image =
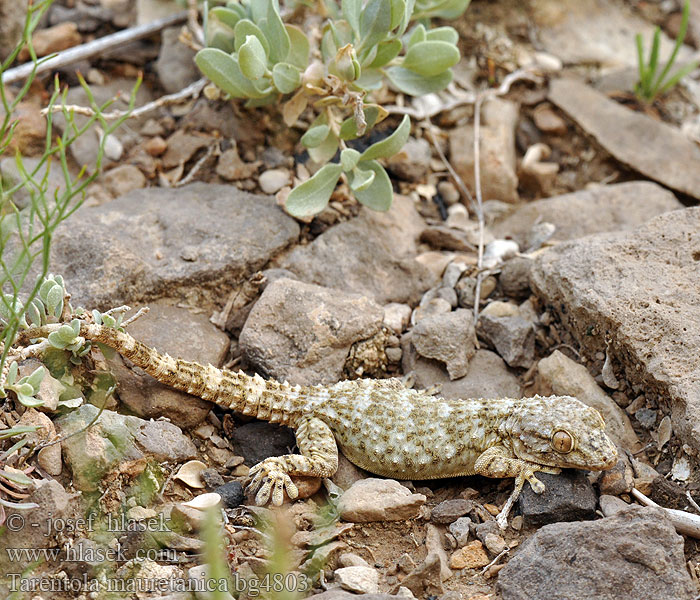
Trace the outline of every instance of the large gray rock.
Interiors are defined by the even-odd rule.
[[[531,537],[499,573],[498,583],[503,600],[650,600],[693,600],[698,594],[686,569],[683,550],[683,541],[661,509],[634,507],[613,516],[591,522],[558,523],[544,526]]]
[[[100,207],[84,207],[57,229],[52,248],[52,270],[63,275],[75,303],[91,308],[109,308],[127,302],[132,303],[164,296],[183,297],[194,303],[209,297],[219,304],[226,292],[266,264],[271,256],[296,240],[300,231],[297,223],[281,211],[270,198],[242,192],[231,186],[197,183],[177,189],[151,188],[137,190]]]
[[[567,78],[555,80],[550,83],[549,99],[570,116],[587,133],[593,136],[599,144],[619,161],[648,177],[668,187],[700,199],[700,148],[676,128],[638,112],[633,111],[610,99],[606,95],[579,81]]]
[[[529,0],[529,23],[537,29],[538,40],[546,51],[556,55],[565,63],[599,64],[606,68],[637,67],[636,48],[633,39],[635,33],[641,33],[647,44],[652,37],[654,25],[622,3],[599,0]],[[660,35],[660,57],[666,57],[670,55],[674,42],[661,30]],[[682,47],[679,57],[682,63],[689,55],[689,48]]]
[[[533,290],[558,312],[565,326],[569,328],[587,356],[606,351],[606,336],[610,342],[608,349],[616,369],[622,369],[628,382],[643,387],[647,400],[660,398],[664,405],[670,405],[674,432],[695,449],[700,451],[700,365],[697,359],[700,352],[700,207],[666,213],[652,220],[641,228],[628,232],[601,234],[562,244],[540,255],[533,266],[531,277]]]
[[[16,1],[14,0],[0,0],[0,62],[5,60],[20,40],[22,33],[28,4],[27,0]]]
[[[415,260],[417,239],[425,225],[410,199],[396,195],[392,208],[386,213],[379,213],[363,208],[355,219],[336,225],[319,236],[309,245],[296,247],[282,262],[281,266],[288,269],[307,282],[341,290],[364,294],[383,304],[394,302],[416,304],[423,292],[437,283],[437,277]]]
[[[227,355],[230,342],[228,336],[212,325],[205,314],[194,314],[187,310],[161,302],[149,304],[150,312],[129,325],[128,331],[135,338],[162,353],[206,365],[221,366]],[[163,416],[167,417],[175,424],[183,428],[192,428],[203,420],[214,405],[201,399],[161,384],[140,369],[130,368],[118,354],[108,360],[109,369],[117,379],[119,400],[139,417],[156,419]]]
[[[197,456],[196,448],[190,439],[182,434],[179,428],[166,421],[146,421],[137,417],[122,415],[106,409],[99,414],[99,408],[90,404],[86,404],[54,421],[58,431],[64,438],[62,445],[66,464],[72,469],[74,488],[84,491],[96,491],[103,476],[117,465],[124,462],[148,457],[158,461],[183,461]],[[98,414],[99,418],[93,423]]]
[[[464,377],[452,381],[445,369],[438,361],[415,357],[415,352],[404,350],[402,365],[405,373],[412,372],[415,378],[415,388],[424,389],[439,385],[439,395],[449,399],[521,397],[521,387],[516,377],[509,370],[503,359],[493,352],[483,349],[479,349],[470,361],[467,373]]]
[[[239,338],[240,346],[246,360],[260,371],[279,380],[286,380],[293,384],[335,383],[342,378],[344,364],[351,346],[356,342],[370,338],[380,330],[383,320],[383,309],[368,298],[357,294],[351,294],[282,277],[268,285],[250,313]]]
[[[527,248],[528,233],[535,224],[542,221],[551,223],[557,227],[550,241],[567,241],[595,233],[632,229],[641,225],[650,219],[663,213],[684,207],[671,192],[653,182],[636,181],[610,185],[601,185],[572,193],[534,201],[520,206],[506,217],[490,227],[496,237],[510,237],[519,243],[521,248]]]

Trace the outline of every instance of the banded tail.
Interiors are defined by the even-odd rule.
[[[80,335],[89,340],[102,343],[112,348],[160,382],[168,386],[222,406],[262,420],[294,427],[303,410],[305,394],[304,388],[261,378],[258,374],[252,377],[240,371],[236,372],[217,368],[210,364],[204,365],[171,357],[147,346],[127,333],[99,325],[81,323]],[[47,336],[47,326],[23,332],[33,338]]]

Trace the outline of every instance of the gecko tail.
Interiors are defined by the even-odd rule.
[[[250,376],[240,371],[236,372],[218,368],[210,364],[205,365],[172,357],[167,354],[162,354],[125,332],[95,324],[81,324],[80,335],[86,338],[109,346],[163,384],[222,406],[262,420],[290,425],[299,409],[295,400],[303,396],[301,387],[264,379],[258,375]]]

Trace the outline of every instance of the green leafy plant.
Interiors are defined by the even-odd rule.
[[[290,128],[310,105],[317,115],[301,139],[312,160],[323,167],[292,191],[285,204],[289,213],[298,217],[309,217],[324,209],[341,175],[348,183],[351,191],[359,202],[377,210],[388,210],[392,200],[392,188],[387,174],[377,159],[387,158],[397,153],[408,138],[410,123],[406,118],[389,138],[370,147],[362,153],[348,146],[349,142],[363,135],[389,115],[384,108],[369,99],[387,84],[406,95],[418,96],[444,89],[452,80],[452,68],[460,59],[457,31],[450,27],[429,28],[430,17],[455,18],[467,8],[468,0],[326,0],[324,5],[329,17],[323,27],[318,49],[300,28],[282,21],[278,0],[230,0],[226,6],[213,7],[206,16],[207,47],[199,51],[195,60],[201,71],[221,90],[231,98],[245,98],[249,107],[277,103],[286,96],[281,110],[285,122]],[[339,152],[340,162],[327,164]],[[409,30],[409,24],[417,19],[422,20]]]
[[[692,61],[671,74],[672,68],[686,35],[689,18],[690,0],[686,0],[683,7],[681,24],[672,53],[660,73],[659,56],[661,31],[658,25],[655,29],[650,50],[648,62],[644,61],[644,46],[641,34],[635,36],[638,58],[639,79],[635,87],[636,94],[641,99],[647,102],[652,102],[657,98],[671,90],[682,78],[697,68],[700,63],[699,61]]]
[[[64,309],[63,282],[56,279],[50,284],[47,279],[52,235],[57,227],[82,205],[87,187],[99,174],[106,141],[129,115],[108,122],[102,115],[111,102],[98,106],[84,80],[79,79],[87,94],[94,114],[78,125],[72,112],[65,107],[66,90],[62,92],[57,78],[46,111],[47,129],[43,153],[29,168],[19,153],[14,154],[19,177],[12,181],[0,179],[0,293],[0,340],[3,344],[0,356],[0,370],[4,369],[8,354],[18,331],[28,327],[27,316],[33,324],[58,322]],[[0,99],[2,110],[0,117],[0,155],[8,155],[17,123],[15,115],[19,103],[26,98],[36,77],[36,69],[41,63],[32,46],[32,33],[53,1],[45,0],[29,6],[20,42],[0,66],[0,77],[13,64],[23,46],[28,49],[34,69],[18,92],[11,96],[5,86],[0,86]],[[97,151],[95,170],[90,174],[84,166],[75,177],[69,169],[68,151],[71,145],[94,125],[98,124],[103,132]],[[62,134],[58,136],[54,128],[54,109],[60,102],[65,123]],[[51,169],[59,169],[64,179],[60,187],[50,184]],[[136,90],[140,84],[140,79],[132,93],[129,110],[133,109]],[[24,304],[19,299],[20,291],[27,292]],[[38,272],[35,283],[30,285],[29,278]]]

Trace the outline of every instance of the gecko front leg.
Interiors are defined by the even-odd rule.
[[[475,473],[484,476],[498,478],[515,477],[515,483],[514,490],[496,519],[500,529],[505,529],[507,525],[507,517],[522,489],[525,481],[529,482],[534,492],[540,494],[545,490],[544,484],[534,476],[536,472],[541,472],[553,474],[559,474],[561,469],[538,464],[518,458],[504,446],[493,446],[482,453],[475,462]]]
[[[249,492],[258,490],[255,499],[256,504],[265,505],[271,497],[273,505],[281,505],[283,501],[283,493],[284,489],[292,500],[298,496],[298,490],[290,476],[331,477],[338,468],[338,453],[334,435],[326,423],[315,417],[303,418],[296,430],[296,440],[300,453],[268,458],[262,461],[250,470],[251,481],[248,487]]]

